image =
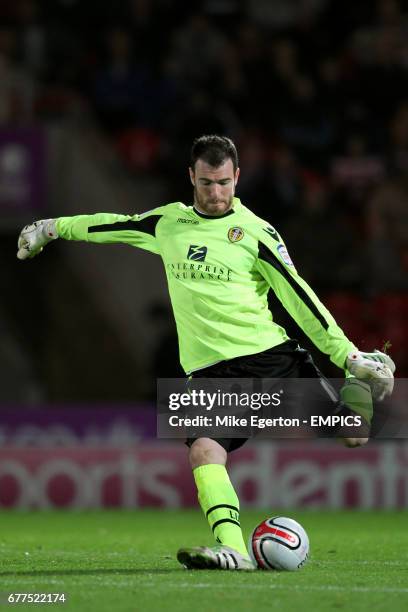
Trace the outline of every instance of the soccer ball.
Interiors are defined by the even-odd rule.
[[[252,560],[258,568],[268,570],[283,570],[292,571],[300,569],[307,562],[309,554],[309,539],[303,527],[297,522],[291,518],[277,516],[265,520],[258,525],[251,534],[249,541],[249,552]]]

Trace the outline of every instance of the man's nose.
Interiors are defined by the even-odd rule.
[[[214,182],[211,186],[211,188],[210,193],[212,198],[217,199],[219,198],[221,191],[221,187],[219,184],[215,183]]]

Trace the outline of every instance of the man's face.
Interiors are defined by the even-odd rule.
[[[189,169],[191,181],[194,187],[194,202],[197,209],[201,212],[208,215],[215,216],[222,215],[229,210],[232,206],[235,189],[239,175],[239,168],[234,172],[233,161],[229,157],[223,164],[216,168],[199,159],[197,161],[194,168]]]

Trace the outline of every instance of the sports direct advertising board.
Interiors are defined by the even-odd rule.
[[[70,508],[75,509],[109,507],[136,508],[146,506],[176,508],[196,505],[196,494],[187,459],[187,450],[182,443],[144,440],[125,447],[110,447],[79,445],[61,448],[36,448],[7,446],[0,449],[0,508]],[[281,442],[269,441],[249,444],[231,455],[230,474],[243,505],[264,508],[387,508],[408,507],[408,442],[371,442],[367,447],[351,450],[341,447],[337,442]]]
[[[135,508],[148,506],[174,508],[196,506],[196,492],[183,440],[156,439],[156,415],[154,406],[148,404],[126,405],[47,405],[33,407],[0,405],[0,508],[89,508],[112,507]],[[408,506],[408,440],[370,441],[366,447],[348,450],[335,440],[274,440],[250,441],[230,455],[229,472],[243,505],[264,508],[400,508]]]

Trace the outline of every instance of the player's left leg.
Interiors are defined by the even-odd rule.
[[[389,355],[385,352],[387,348],[387,342],[382,352],[377,349],[370,353],[354,351],[349,354],[346,361],[347,367],[352,376],[347,378],[340,392],[342,403],[361,416],[370,428],[373,415],[373,400],[380,402],[391,395],[394,387],[394,376],[396,365]],[[348,447],[359,446],[367,442],[369,438],[355,438],[347,437],[343,440]]]
[[[369,431],[373,414],[373,404],[371,391],[369,386],[363,382],[356,379],[347,379],[340,390],[340,397],[345,409],[360,416],[367,425],[366,429]],[[340,439],[343,444],[349,448],[354,448],[365,445],[369,439],[368,437],[356,437],[348,435]]]
[[[302,351],[300,367],[300,378],[316,379],[317,384],[314,388],[314,392],[308,402],[316,402],[315,409],[324,410],[324,416],[333,415],[344,418],[359,416],[361,425],[353,427],[338,426],[337,431],[333,428],[327,432],[330,437],[334,436],[347,447],[354,448],[365,445],[369,440],[368,436],[373,415],[373,404],[370,386],[364,382],[354,378],[347,378],[338,393],[330,382],[315,365],[311,356],[307,351]]]

